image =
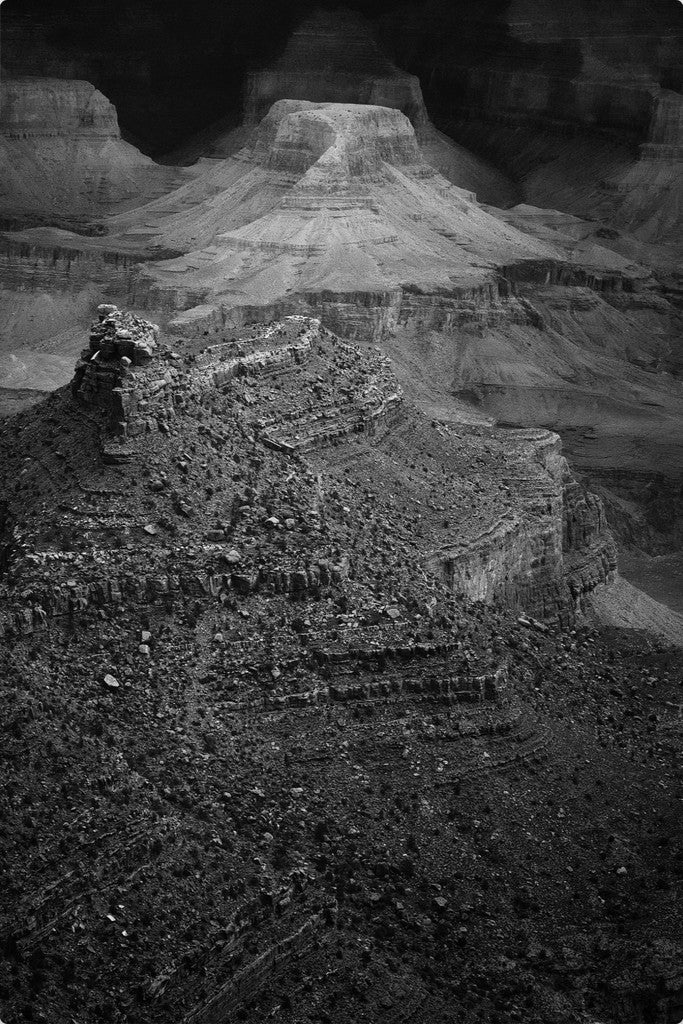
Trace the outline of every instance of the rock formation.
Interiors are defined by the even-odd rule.
[[[287,292],[386,292],[406,282],[417,286],[478,288],[495,280],[494,268],[504,263],[561,259],[559,249],[505,226],[475,203],[475,196],[451,185],[423,160],[410,120],[393,108],[283,100],[277,102],[261,123],[251,144],[189,185],[179,194],[110,221],[110,232],[125,236],[142,217],[145,221],[144,235],[160,246],[195,252],[176,261],[151,265],[137,293],[154,292],[147,301],[171,308],[189,306],[188,296],[234,294],[251,306],[284,298]],[[181,290],[174,286],[181,274]]]
[[[117,208],[138,204],[141,198],[157,195],[179,184],[186,172],[160,167],[121,138],[116,112],[112,104],[88,82],[54,78],[5,78],[0,82],[0,158],[3,164],[3,175],[0,184],[0,223],[6,228],[45,223],[77,228]]]
[[[277,101],[285,99],[342,104],[364,104],[399,109],[412,123],[423,158],[453,184],[476,193],[483,202],[506,206],[514,200],[516,192],[511,182],[492,166],[457,144],[435,128],[428,116],[418,78],[399,69],[382,53],[373,38],[370,24],[355,12],[339,8],[333,11],[319,10],[303,21],[291,35],[283,52],[271,65],[249,74],[245,87],[243,128],[205,130],[196,141],[172,156],[176,160],[201,156],[230,157],[249,140],[248,131],[258,125]]]
[[[18,1016],[76,1013],[85,1021],[209,1024],[215,1020],[268,1020],[278,1005],[298,1024],[310,1018],[311,1000],[347,1024],[366,1012],[374,1018],[451,1020],[454,1006],[479,1005],[472,978],[485,976],[496,1006],[543,1020],[543,1006],[559,997],[547,980],[548,962],[579,964],[584,981],[558,1004],[576,1019],[589,997],[606,1021],[610,1001],[639,1010],[655,978],[660,1007],[675,1006],[681,949],[670,905],[676,884],[675,863],[662,854],[673,775],[677,656],[642,637],[631,647],[581,624],[595,594],[604,616],[616,618],[614,548],[600,503],[573,480],[552,433],[447,425],[425,417],[402,392],[385,355],[346,343],[309,318],[293,317],[247,327],[213,344],[165,338],[151,322],[103,304],[72,384],[10,420],[0,439],[0,597],[0,674],[7,737],[1,823],[7,879],[0,903],[2,1009]],[[632,915],[657,937],[612,949]],[[523,988],[499,962],[512,953],[527,956]],[[633,814],[653,841],[643,849],[632,842]],[[372,968],[374,985],[360,990],[357,972]],[[294,999],[303,968],[315,982]]]
[[[545,432],[482,433],[481,428],[431,431],[415,409],[404,408],[404,397],[385,357],[368,357],[323,330],[318,322],[296,317],[243,331],[236,339],[182,355],[157,348],[158,327],[104,304],[70,386],[72,400],[58,399],[65,420],[60,427],[63,472],[54,477],[49,467],[55,456],[45,445],[26,481],[27,489],[76,485],[92,496],[86,519],[110,525],[82,526],[83,560],[56,551],[43,538],[62,527],[44,522],[45,506],[36,504],[35,536],[31,537],[28,510],[9,512],[15,531],[6,526],[5,559],[12,563],[14,578],[34,587],[41,613],[12,612],[6,628],[37,628],[44,615],[62,614],[63,575],[72,578],[82,607],[122,592],[120,557],[113,543],[116,535],[135,533],[132,500],[139,487],[139,460],[145,452],[148,498],[141,500],[149,523],[142,529],[147,580],[152,581],[164,560],[163,506],[170,500],[179,519],[174,531],[177,546],[190,543],[186,572],[216,574],[217,542],[241,549],[255,524],[266,531],[281,524],[274,501],[289,459],[312,458],[320,467],[341,462],[335,446],[352,445],[357,473],[367,470],[385,479],[395,498],[386,506],[381,495],[376,498],[396,537],[413,535],[395,568],[405,586],[424,574],[410,568],[412,561],[430,571],[433,588],[475,601],[502,601],[548,619],[570,622],[596,587],[612,579],[616,568],[614,547],[597,500],[575,497],[580,491],[559,452],[559,439]],[[215,462],[213,434],[221,434],[221,447],[229,443],[220,419],[230,412],[231,447],[250,435],[268,467],[268,498],[260,520],[251,500],[240,528],[210,526],[232,502],[233,486],[216,479],[200,509],[194,491],[202,484],[185,459],[178,476],[178,445],[190,444],[186,434],[201,409],[213,410],[200,428],[208,470]],[[253,565],[241,556],[230,580],[219,573],[209,589],[267,590],[306,591],[318,575],[289,555],[272,566],[261,551]],[[336,522],[337,502],[324,507],[316,500],[315,521],[345,549],[343,575],[361,582],[365,577],[357,529]],[[413,485],[399,478],[384,451],[416,451],[429,444],[432,463]],[[114,475],[129,477],[113,488],[88,477],[93,460],[117,467]],[[422,513],[396,518],[395,508],[421,504],[416,495],[427,486],[431,495]],[[484,450],[490,465],[484,477],[473,469]],[[467,518],[462,511],[477,491],[477,513]],[[506,462],[503,488],[491,463]],[[78,448],[70,448],[84,428],[92,437]],[[45,430],[43,415],[36,413],[29,430]],[[319,566],[323,553],[310,553],[309,564]],[[102,582],[106,562],[116,575]],[[376,593],[367,608],[378,609]],[[127,494],[128,512],[118,499]],[[415,593],[417,605],[429,595]],[[38,578],[48,564],[50,577]]]
[[[299,312],[322,316],[326,325],[346,335],[382,342],[405,369],[404,387],[419,376],[451,387],[459,397],[507,423],[549,425],[568,431],[569,451],[583,469],[600,472],[606,465],[643,473],[655,457],[663,473],[676,476],[680,462],[680,394],[670,375],[680,372],[674,341],[678,316],[644,266],[605,248],[605,232],[579,219],[521,206],[505,213],[482,207],[448,184],[422,161],[410,123],[398,112],[380,108],[279,101],[263,121],[250,146],[185,189],[182,212],[173,213],[168,200],[150,205],[145,212],[146,229],[160,246],[187,250],[197,240],[211,243],[173,261],[146,265],[135,285],[136,300],[175,317],[173,329],[182,334],[219,333],[265,309],[269,315]],[[124,216],[112,222],[113,231],[128,232],[134,218]],[[209,180],[217,191],[203,199]]]
[[[680,109],[669,0],[649,6],[578,0],[552,10],[540,0],[371,4],[372,20],[295,5],[195,2],[191,17],[173,0],[76,3],[56,14],[40,0],[3,3],[3,67],[63,78],[5,80],[0,147],[9,167],[0,237],[0,386],[0,480],[0,876],[0,1016],[3,1020],[124,1024],[493,1024],[582,1024],[680,1020],[683,990],[678,817],[683,619],[620,576],[616,539],[659,553],[682,542],[679,224]],[[150,153],[225,114],[186,147],[191,169],[159,168],[121,140],[110,91],[126,129],[139,130]],[[432,117],[469,148],[437,134]],[[473,151],[502,159],[500,173]]]
[[[616,244],[608,230],[576,218],[522,205],[506,212],[479,206],[472,195],[450,184],[424,161],[411,122],[395,108],[279,100],[235,157],[207,163],[182,187],[153,202],[105,221],[101,237],[81,238],[64,232],[24,231],[4,235],[6,271],[15,307],[33,309],[35,290],[45,287],[74,292],[85,309],[95,283],[115,301],[135,301],[182,337],[216,338],[254,318],[299,314],[320,316],[326,326],[347,337],[382,343],[400,368],[402,384],[410,393],[448,389],[459,398],[458,409],[474,401],[474,417],[493,414],[509,424],[555,426],[566,432],[568,452],[599,486],[613,486],[602,473],[646,473],[653,464],[671,481],[680,466],[680,396],[674,379],[681,366],[674,343],[677,319],[672,293],[665,295],[647,267],[604,246]],[[15,386],[28,386],[37,365],[51,369],[56,384],[69,379],[69,357],[35,356],[28,340],[12,349],[10,369]],[[69,352],[79,348],[73,322],[69,326]],[[159,258],[170,252],[185,254],[171,260]],[[12,330],[25,330],[17,317]]]

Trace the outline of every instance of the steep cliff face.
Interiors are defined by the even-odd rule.
[[[371,24],[355,12],[339,8],[333,11],[319,10],[301,22],[290,37],[284,50],[274,62],[248,75],[245,87],[243,127],[217,125],[214,131],[205,129],[196,139],[165,159],[183,162],[201,155],[216,157],[232,156],[238,144],[243,146],[249,137],[248,130],[255,127],[267,114],[273,104],[284,99],[330,103],[378,106],[400,110],[412,123],[423,158],[451,182],[478,195],[482,201],[503,205],[512,204],[517,194],[511,182],[488,162],[470,152],[436,129],[428,116],[419,79],[395,66],[381,51],[373,37]]]
[[[12,610],[5,628],[42,629],[46,618],[67,614],[62,573],[77,577],[71,594],[84,606],[115,603],[127,589],[115,539],[143,514],[146,557],[140,600],[152,600],[155,576],[168,580],[163,588],[191,592],[197,574],[205,573],[209,592],[311,591],[328,581],[348,580],[351,588],[367,587],[367,550],[381,521],[397,542],[387,574],[388,587],[427,587],[417,606],[433,593],[474,602],[499,603],[563,623],[572,621],[592,589],[614,577],[614,551],[598,500],[579,489],[560,454],[559,438],[547,432],[479,430],[432,424],[405,401],[387,358],[369,354],[330,335],[319,323],[299,316],[243,330],[232,340],[181,355],[158,345],[158,327],[104,304],[72,381],[70,400],[63,394],[52,403],[63,415],[57,449],[40,406],[25,422],[33,445],[43,432],[45,449],[28,472],[38,493],[35,515],[6,514],[3,561],[31,587],[41,612],[30,605]],[[195,433],[195,409],[223,407],[226,401],[235,407],[234,444],[250,432],[269,469],[267,491],[289,476],[292,460],[310,463],[320,496],[313,504],[321,538],[336,539],[335,557],[323,564],[304,541],[276,563],[230,555],[233,565],[227,576],[215,558],[225,541],[242,544],[227,521],[217,528],[214,517],[228,506],[232,484],[216,478],[207,491],[207,508],[198,508],[188,461],[177,455]],[[42,500],[54,488],[65,495],[74,486],[90,496],[90,506],[80,516],[75,556],[55,548],[52,539],[64,527],[41,519]],[[177,529],[196,551],[174,585],[169,580],[159,526],[137,491],[141,465],[145,493],[149,492],[160,517],[169,497],[179,519]],[[382,481],[372,520],[349,527],[346,518],[356,516],[355,478]],[[218,420],[210,427],[198,423],[212,481],[215,477],[207,429],[218,429]],[[266,532],[280,525],[274,504],[267,500]],[[345,465],[347,495],[339,505],[336,477]],[[90,465],[112,466],[109,484],[97,479]],[[119,499],[130,488],[132,505],[125,515]],[[156,454],[148,464],[143,457],[150,445]],[[366,613],[377,601],[368,593]],[[245,528],[248,537],[259,518]]]
[[[468,543],[451,544],[439,551],[435,558],[455,592],[464,594],[473,601],[495,601],[530,612],[542,619],[558,619],[566,624],[586,609],[588,600],[596,587],[614,581],[617,573],[616,548],[599,498],[583,489],[573,476],[561,452],[559,436],[543,431],[506,431],[504,442],[509,452],[509,467],[502,479],[503,485],[521,491],[526,499],[525,510],[518,520],[503,515],[481,536]]]
[[[140,295],[169,309],[164,293],[181,308],[191,304],[187,296],[233,294],[239,304],[264,304],[292,293],[356,290],[383,291],[405,282],[435,286],[470,288],[494,279],[494,268],[504,263],[560,258],[551,240],[539,240],[506,225],[477,205],[473,195],[450,184],[423,160],[411,122],[395,108],[279,100],[260,125],[251,145],[186,187],[177,213],[171,208],[180,195],[109,222],[112,231],[124,235],[143,216],[149,243],[193,252],[191,256],[150,266],[140,280]],[[207,195],[207,179],[215,181],[216,194]]]
[[[157,195],[179,184],[185,172],[160,167],[121,138],[116,112],[112,104],[88,82],[64,79],[4,78],[0,85],[0,157],[3,163],[3,176],[0,185],[0,224],[13,228],[38,223],[49,223],[69,227],[78,227],[115,209],[133,205],[143,197]]]

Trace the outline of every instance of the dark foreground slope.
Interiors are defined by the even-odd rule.
[[[72,385],[8,422],[2,438],[2,711],[5,736],[0,828],[4,872],[0,918],[0,1008],[6,1021],[229,1022],[672,1021],[681,999],[680,826],[675,811],[681,656],[647,637],[588,625],[591,599],[614,574],[611,540],[598,503],[569,476],[552,434],[445,426],[426,419],[404,399],[383,357],[350,347],[301,317],[246,330],[205,352],[167,350],[144,321],[105,310]]]

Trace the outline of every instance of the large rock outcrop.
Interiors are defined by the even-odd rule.
[[[475,196],[450,184],[423,160],[411,122],[395,108],[360,105],[280,100],[261,123],[251,144],[167,201],[160,201],[129,217],[124,215],[109,222],[112,231],[123,234],[144,216],[146,237],[167,248],[195,251],[191,256],[151,266],[139,286],[139,299],[171,308],[190,307],[197,296],[240,295],[240,304],[260,304],[284,298],[288,292],[379,292],[397,288],[402,282],[433,287],[477,288],[495,281],[494,267],[526,261],[562,259],[556,247],[503,225],[475,202]]]
[[[392,352],[405,388],[416,393],[454,391],[460,416],[466,403],[509,424],[558,427],[566,432],[569,454],[585,470],[645,471],[653,464],[674,473],[681,452],[676,423],[680,399],[674,380],[680,364],[673,342],[676,315],[645,267],[604,247],[610,233],[574,218],[523,206],[504,213],[478,205],[472,195],[450,184],[424,161],[411,121],[395,108],[279,100],[234,158],[209,163],[190,181],[169,195],[106,221],[107,236],[83,239],[65,232],[25,231],[3,237],[3,260],[25,304],[29,289],[53,288],[79,295],[80,310],[88,300],[89,280],[108,288],[113,301],[130,301],[150,309],[180,337],[219,341],[230,331],[253,320],[293,314],[312,315],[343,336],[379,342]],[[28,386],[35,361],[16,347],[20,361],[10,367],[16,386]],[[68,362],[59,364],[60,383],[68,377]],[[160,260],[170,250],[184,255]]]
[[[394,108],[405,114],[412,123],[423,158],[452,183],[477,194],[482,201],[502,205],[512,204],[517,194],[511,182],[491,164],[454,142],[434,127],[426,109],[419,79],[395,66],[379,48],[373,36],[371,24],[355,12],[339,8],[332,11],[319,10],[303,20],[291,35],[283,51],[272,64],[249,73],[244,88],[243,127],[223,129],[220,125],[203,131],[198,138],[167,158],[186,161],[201,156],[222,157],[231,156],[249,139],[249,130],[257,126],[276,102],[283,99],[342,104],[361,104]]]
[[[79,599],[71,611],[128,599],[154,601],[155,588],[191,593],[197,582],[214,600],[222,593],[306,593],[329,583],[348,584],[356,596],[365,591],[366,619],[382,615],[378,592],[397,587],[416,608],[436,595],[519,608],[550,621],[571,622],[596,586],[615,578],[615,550],[598,499],[584,493],[569,472],[556,435],[543,431],[502,432],[431,425],[405,398],[385,356],[367,355],[326,332],[318,321],[295,317],[245,330],[228,342],[179,354],[159,344],[157,326],[103,304],[69,390],[54,399],[52,413],[38,407],[23,427],[38,455],[25,480],[8,487],[8,494],[36,492],[29,509],[10,501],[3,541],[4,560],[16,582],[12,601],[31,590],[33,600],[4,619],[7,630],[41,629],[50,618],[68,613],[70,596]],[[354,459],[353,478],[383,480],[384,491],[376,496],[373,518],[384,525],[377,537],[365,538],[352,482],[342,505],[320,481],[350,457]],[[252,448],[268,472],[261,515],[254,492],[237,514],[234,480],[220,480],[215,445],[228,447],[238,464]],[[43,500],[56,487],[62,506],[73,486],[89,496],[87,511],[69,514],[80,554],[58,549],[53,539],[65,525],[58,511],[45,518]],[[302,472],[310,464],[322,497],[287,512],[284,491],[294,465]],[[313,507],[314,532],[290,550],[270,543],[285,519],[290,530]],[[173,512],[177,583],[171,583],[165,561],[168,501]],[[387,580],[370,590],[375,543]],[[144,552],[130,545],[122,558],[117,540],[126,533],[143,541]],[[415,479],[405,471],[428,449],[431,462]],[[143,559],[134,591],[123,581],[136,556]],[[205,484],[187,452],[201,445]],[[47,424],[62,415],[57,449]],[[231,521],[216,525],[232,502]],[[227,435],[223,417],[232,408]],[[15,456],[8,439],[8,466]]]
[[[0,183],[0,221],[4,227],[21,227],[28,224],[45,223],[91,230],[87,223],[117,208],[134,205],[142,198],[157,195],[179,183],[189,173],[160,167],[121,137],[115,107],[89,82],[67,79],[27,77],[23,78],[4,78],[0,85],[0,158],[3,164],[3,174]]]

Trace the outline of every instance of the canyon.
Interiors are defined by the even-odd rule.
[[[592,480],[612,509],[618,530],[651,551],[678,544],[680,496],[668,530],[650,529],[643,506],[643,475],[656,464],[658,487],[676,490],[681,460],[680,314],[674,278],[646,260],[645,248],[656,249],[662,261],[671,244],[652,245],[599,222],[522,203],[505,210],[478,203],[474,193],[449,181],[427,162],[414,124],[395,108],[289,99],[276,101],[261,122],[240,135],[241,148],[231,156],[200,159],[186,174],[185,183],[142,205],[100,215],[84,235],[64,228],[30,227],[2,233],[5,403],[21,407],[31,386],[40,391],[68,381],[83,321],[97,296],[148,310],[179,337],[215,337],[250,320],[296,313],[321,317],[325,325],[347,337],[384,346],[412,394],[447,392],[479,413],[516,426],[538,425],[560,430],[573,463]],[[248,95],[253,97],[263,80],[257,77]],[[659,190],[658,177],[647,195]]]
[[[680,232],[681,101],[675,5],[573,1],[565,12],[537,0],[382,5],[199,5],[195,22],[173,4],[76,5],[58,15],[39,0],[5,2],[0,93],[0,483],[0,656],[6,784],[1,794],[0,1017],[7,1021],[226,1024],[230,1021],[588,1024],[671,1024],[681,1018],[680,698],[683,634],[676,573],[656,578],[679,557],[683,530]]]

